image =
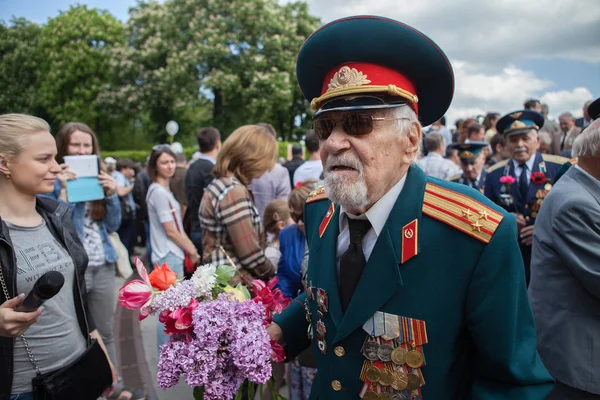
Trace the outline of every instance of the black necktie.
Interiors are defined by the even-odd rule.
[[[521,174],[519,180],[519,188],[521,195],[521,197],[525,200],[527,195],[528,189],[527,168],[527,164],[523,163],[518,166],[521,168]]]
[[[356,287],[360,279],[363,270],[366,264],[366,260],[363,253],[362,240],[371,227],[369,220],[358,220],[348,218],[350,237],[350,244],[348,248],[341,257],[340,264],[340,297],[342,305],[342,309],[345,313]]]

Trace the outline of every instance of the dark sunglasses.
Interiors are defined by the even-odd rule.
[[[361,136],[369,134],[373,131],[374,121],[393,120],[409,119],[407,118],[383,118],[385,117],[376,118],[368,114],[346,114],[341,120],[344,131],[348,134],[354,136]],[[323,117],[313,120],[313,128],[319,140],[327,140],[327,139],[333,131],[337,123],[337,121],[331,118]]]
[[[166,144],[159,144],[152,147],[153,152],[154,151],[158,151],[168,149],[170,150],[171,149],[170,145]]]
[[[303,213],[298,214],[294,212],[291,212],[291,216],[295,223],[297,223],[301,221],[303,221]]]

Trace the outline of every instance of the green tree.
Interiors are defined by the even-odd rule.
[[[130,39],[126,44],[113,50],[112,69],[118,77],[118,88],[106,91],[102,98],[106,104],[125,104],[128,112],[148,112],[155,125],[156,134],[163,132],[165,123],[170,119],[180,119],[190,114],[189,110],[199,107],[213,111],[209,123],[219,128],[226,134],[242,124],[264,122],[272,123],[281,135],[289,138],[295,129],[297,119],[305,121],[308,111],[307,104],[297,87],[295,76],[295,57],[303,41],[319,24],[319,20],[309,15],[306,3],[300,2],[280,6],[276,0],[169,0],[163,3],[151,2],[142,4],[131,10],[127,30]]]
[[[111,47],[123,44],[125,38],[122,23],[107,12],[94,9],[89,9],[85,6],[75,6],[48,21],[42,29],[39,45],[39,50],[41,57],[38,82],[40,103],[49,111],[56,125],[72,120],[76,120],[88,123],[102,136],[102,128],[110,125],[109,116],[96,100],[104,88],[104,84],[111,81],[110,68]]]
[[[37,75],[39,67],[40,57],[38,45],[42,28],[38,25],[30,22],[23,18],[11,20],[10,26],[0,21],[0,88],[0,113],[6,113],[13,112],[33,114],[42,117],[47,117],[47,113],[41,106],[37,96],[37,88],[38,84]]]

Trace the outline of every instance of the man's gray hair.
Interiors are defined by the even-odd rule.
[[[561,114],[560,114],[559,118],[564,118],[562,117],[566,118],[573,119],[571,120],[575,119],[571,112],[565,112]]]
[[[424,139],[424,145],[425,149],[429,152],[434,152],[440,150],[444,144],[444,136],[438,133],[433,132],[428,134],[427,134]]]
[[[600,157],[600,121],[596,121],[577,137],[572,148],[572,157],[578,157],[590,156],[593,157]]]
[[[404,105],[404,106],[392,108],[389,113],[390,118],[398,118],[394,121],[396,130],[399,134],[407,134],[413,123],[415,122],[421,126],[417,116],[415,112],[408,105]],[[416,163],[419,154],[421,154],[421,149],[422,141],[419,141],[418,148],[413,163]]]
[[[544,143],[545,144],[551,145],[552,143],[552,137],[550,133],[542,130],[543,131],[539,131],[538,136],[539,134],[540,141]]]

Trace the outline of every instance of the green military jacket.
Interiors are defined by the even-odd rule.
[[[318,371],[312,387],[311,399],[358,399],[364,383],[360,380],[365,360],[361,349],[368,334],[362,326],[376,311],[425,321],[428,341],[422,347],[426,362],[421,371],[425,382],[420,393],[424,400],[464,399],[544,399],[552,389],[553,381],[543,365],[536,350],[536,333],[525,284],[522,260],[517,241],[517,230],[514,218],[473,188],[428,177],[417,167],[411,167],[404,186],[379,236],[346,312],[342,312],[338,290],[338,276],[336,264],[336,246],[339,233],[340,207],[327,199],[321,187],[309,196],[304,213],[309,252],[308,282],[327,297],[327,312],[320,313],[316,297],[299,296],[275,321],[282,329],[289,361],[311,345],[317,359]],[[327,331],[318,342],[314,324],[320,319]],[[307,334],[309,320],[313,337],[312,344]]]

